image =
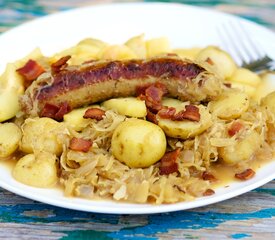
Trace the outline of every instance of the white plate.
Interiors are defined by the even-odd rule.
[[[64,12],[49,16],[24,24],[5,33],[0,36],[0,71],[3,71],[6,63],[24,56],[35,47],[40,46],[44,54],[51,54],[76,43],[81,39],[92,36],[113,43],[122,43],[130,37],[138,34],[145,33],[147,38],[165,36],[169,38],[173,47],[205,46],[210,44],[219,45],[219,38],[216,30],[218,25],[229,20],[240,22],[248,29],[252,37],[260,43],[271,56],[275,59],[275,34],[270,31],[250,22],[225,14],[206,9],[176,4],[146,3],[136,3],[132,4],[125,4],[103,5]],[[40,189],[26,186],[14,180],[9,169],[4,164],[0,164],[0,186],[10,191],[25,197],[53,205],[67,208],[92,212],[124,214],[137,214],[166,212],[187,209],[198,207],[225,200],[252,190],[270,181],[275,178],[275,161],[259,169],[254,179],[239,183],[232,183],[229,187],[218,189],[215,195],[198,199],[192,202],[185,202],[174,204],[155,205],[143,204],[131,204],[101,201],[95,201],[76,198],[70,198],[64,197],[62,191],[57,189]]]

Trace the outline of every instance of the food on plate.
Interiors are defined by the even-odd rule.
[[[213,46],[210,46],[205,48],[199,52],[195,59],[200,62],[206,62],[212,67],[216,70],[217,74],[224,78],[222,79],[227,79],[231,77],[237,69],[237,65],[236,64],[232,58],[228,53],[217,47]]]
[[[50,187],[54,185],[58,180],[57,174],[56,157],[54,154],[45,151],[43,152],[39,152],[35,154],[28,154],[19,159],[14,168],[12,172],[14,178],[20,182],[31,186],[38,187]]]
[[[249,107],[249,99],[247,94],[238,90],[229,90],[217,98],[217,100],[211,101],[208,106],[211,113],[222,119],[234,119],[239,117],[245,112],[246,112]]]
[[[127,166],[135,168],[141,168],[148,167],[152,165],[161,159],[165,153],[166,149],[166,138],[164,133],[162,129],[155,124],[152,123],[145,120],[137,119],[130,119],[123,122],[118,125],[113,134],[111,144],[111,149],[113,154],[119,161],[124,162]]]
[[[49,105],[55,106],[58,108],[64,108],[64,103],[68,104],[70,108],[76,108],[84,105],[102,101],[112,98],[121,97],[134,96],[138,96],[138,89],[150,84],[157,83],[163,84],[168,92],[167,94],[178,98],[182,100],[195,100],[199,101],[213,99],[221,93],[221,80],[212,73],[206,70],[201,66],[195,63],[173,56],[169,57],[158,57],[146,60],[137,60],[115,61],[111,60],[101,61],[93,61],[77,66],[70,66],[66,67],[68,58],[64,62],[62,58],[58,64],[60,69],[52,69],[39,77],[26,91],[21,100],[22,110],[32,116],[47,116]]]
[[[200,104],[201,105],[189,105],[188,102],[183,102],[176,100],[176,101],[180,102],[179,106],[174,106],[175,112],[174,117],[170,118],[171,117],[162,116],[166,109],[158,112],[157,116],[157,120],[158,124],[163,130],[167,136],[175,138],[183,139],[187,139],[198,135],[207,129],[212,125],[212,119],[208,109],[204,106]],[[191,119],[186,118],[182,118],[182,114],[187,113],[189,112]],[[168,109],[174,107],[168,104]],[[196,113],[199,116],[196,120]]]
[[[0,158],[7,157],[14,153],[17,149],[21,140],[22,134],[20,129],[16,124],[7,122],[5,123],[0,123]]]
[[[27,118],[21,128],[23,133],[22,138],[20,144],[20,148],[23,152],[28,153],[39,152],[43,152],[47,151],[58,156],[62,153],[62,140],[58,136],[63,134],[64,129],[61,123],[49,118]]]
[[[119,114],[127,116],[139,118],[143,118],[146,117],[147,113],[146,104],[145,106],[145,101],[137,98],[131,97],[126,97],[124,98],[116,98],[105,101],[101,104],[104,108],[109,109],[111,109],[117,111]]]
[[[255,176],[258,166],[264,161],[272,160],[274,155],[275,127],[275,91],[261,98],[256,90],[263,87],[262,78],[249,70],[238,67],[229,54],[215,46],[175,49],[171,47],[167,38],[144,39],[144,34],[130,39],[123,44],[109,44],[97,39],[87,38],[75,45],[52,56],[45,57],[38,48],[24,58],[8,65],[0,80],[0,159],[7,161],[17,160],[11,174],[20,183],[36,187],[47,188],[61,185],[65,195],[92,199],[111,200],[127,202],[161,204],[192,200],[197,197],[214,195],[216,186],[228,184],[219,171],[225,171],[232,181],[247,181]]]

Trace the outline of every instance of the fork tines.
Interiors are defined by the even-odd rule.
[[[218,29],[218,33],[221,40],[222,47],[229,53],[230,53],[233,58],[237,63],[237,64],[241,66],[249,69],[253,71],[259,71],[272,68],[272,60],[265,52],[248,31],[241,22],[237,21],[233,22],[232,20],[222,24]]]

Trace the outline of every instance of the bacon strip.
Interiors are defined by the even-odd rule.
[[[177,121],[187,120],[196,121],[196,122],[200,121],[200,117],[199,108],[193,105],[186,105],[185,108],[186,109],[179,112],[173,116],[172,120]]]
[[[206,171],[205,170],[202,174],[202,179],[208,181],[213,182],[217,180],[214,175]]]
[[[203,194],[203,196],[210,196],[216,193],[215,192],[215,191],[211,189],[207,189]]]
[[[173,107],[163,107],[159,112],[158,110],[158,114],[160,118],[165,119],[173,119],[174,116],[176,112],[176,109]]]
[[[91,141],[80,138],[73,137],[70,141],[69,145],[69,149],[76,151],[88,152],[91,146],[92,146],[92,142]]]
[[[61,57],[61,58],[51,65],[51,68],[52,74],[56,74],[63,70],[68,66],[67,61],[72,57],[68,55],[68,56]]]
[[[147,111],[146,120],[147,120],[155,124],[158,124],[158,120],[157,119],[156,114],[152,113],[148,108]]]
[[[157,85],[152,85],[148,87],[145,91],[145,101],[146,107],[150,109],[153,113],[157,113],[162,107],[162,103],[161,103],[163,95],[166,93],[165,87],[155,84]]]
[[[235,176],[235,178],[242,180],[248,180],[252,178],[253,176],[254,178],[255,173],[252,169],[248,168],[250,169],[247,169],[244,171],[240,173],[236,173]]]
[[[237,121],[236,121],[234,122],[233,122],[228,130],[228,135],[232,137],[233,136],[237,133],[244,128],[244,126],[241,122]]]
[[[160,175],[169,175],[167,174],[173,173],[178,171],[178,163],[177,165],[176,161],[180,153],[180,149],[179,148],[175,150],[170,152],[165,153],[165,154],[160,161]]]
[[[43,73],[45,72],[44,68],[39,64],[35,61],[30,59],[24,66],[16,70],[21,76],[23,76],[26,81],[32,81],[34,80]]]
[[[94,119],[98,120],[98,121],[103,119],[103,116],[105,116],[105,111],[99,108],[90,108],[88,109],[87,109],[83,117],[84,118],[88,119],[86,118]]]
[[[46,103],[43,109],[42,110],[40,117],[45,117],[52,118],[56,120],[61,121],[66,113],[67,113],[71,110],[70,107],[67,102],[63,102],[65,103],[62,103],[58,106],[52,104]]]

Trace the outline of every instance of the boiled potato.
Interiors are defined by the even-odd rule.
[[[16,68],[19,68],[24,66],[28,60],[32,59],[33,60],[37,60],[43,57],[43,55],[40,48],[36,48],[33,50],[27,55],[21,59],[18,60],[12,63],[13,64],[14,64]]]
[[[98,53],[108,46],[106,43],[100,40],[91,38],[86,38],[81,41],[76,45],[62,51],[58,53],[51,57],[50,56],[49,62],[52,63],[56,62],[58,60],[62,57],[70,55],[72,57],[69,61],[70,64],[81,64],[86,61],[92,60],[93,59],[97,59]]]
[[[235,82],[230,82],[232,88],[235,88],[240,90],[245,93],[250,97],[253,97],[257,91],[258,89],[255,87],[247,84]]]
[[[225,92],[220,96],[220,98],[215,101],[211,101],[208,106],[211,113],[220,118],[225,119],[232,119],[237,118],[248,109],[249,105],[249,101],[248,96],[247,94],[237,90],[233,90]]]
[[[16,164],[14,168],[12,173],[14,178],[18,181],[24,184],[31,186],[44,188],[45,187],[51,187],[56,183],[58,179],[57,175],[56,158],[54,154],[47,152],[42,152],[35,154],[30,154],[26,155],[20,159]]]
[[[257,149],[258,149],[262,142],[260,135],[254,130],[253,130],[246,136],[243,139],[237,140],[235,144],[229,146],[223,147],[219,149],[219,154],[223,161],[228,164],[235,164],[242,161],[249,160],[253,155]]]
[[[18,91],[13,88],[11,88],[6,90],[0,89],[0,122],[2,122],[7,120],[13,118],[20,109],[19,102],[18,100],[19,96]]]
[[[27,119],[22,127],[23,137],[21,142],[20,147],[22,151],[27,153],[31,153],[35,151],[44,151],[52,153],[58,155],[60,155],[62,151],[62,144],[57,138],[57,134],[61,133],[61,129],[62,123],[56,122],[55,120],[48,118],[38,118],[34,119]]]
[[[19,110],[20,109],[18,100],[20,95],[24,93],[24,86],[22,77],[16,72],[17,68],[15,64],[9,63],[6,67],[5,71],[0,77],[0,122],[2,122],[11,118],[14,117]]]
[[[212,121],[211,116],[208,110],[205,106],[201,105],[196,105],[199,109],[200,117],[200,121],[196,122],[196,121],[185,120],[179,121],[174,121],[169,119],[165,119],[161,118],[157,115],[158,125],[162,128],[166,135],[171,137],[185,139],[198,135],[207,129],[212,125]],[[171,107],[175,107],[177,111],[184,110],[187,103],[183,103],[177,100],[173,102],[170,99],[169,101],[173,103],[167,106]],[[167,105],[167,100],[166,103]]]
[[[0,77],[0,89],[6,90],[13,89],[18,95],[24,93],[24,83],[23,79],[16,71],[17,67],[16,64],[10,63],[8,63],[4,72]]]
[[[7,157],[11,155],[12,153],[16,151],[19,145],[20,139],[21,141],[22,134],[20,129],[16,124],[12,123],[2,123],[4,124],[0,124],[0,157]]]
[[[136,54],[128,47],[124,45],[112,45],[105,48],[101,51],[98,53],[97,57],[101,59],[118,60],[127,60],[137,58]]]
[[[268,95],[261,99],[261,106],[265,107],[266,108],[275,116],[275,91],[268,94]]]
[[[107,46],[108,46],[108,44],[98,39],[91,38],[87,38],[82,40],[76,45],[78,46],[82,45],[86,45],[92,47],[97,51]]]
[[[237,65],[236,64],[230,55],[226,52],[217,47],[213,46],[210,46],[205,48],[197,55],[196,60],[200,62],[206,62],[210,61],[212,62],[215,69],[219,75],[225,79],[230,78],[236,70],[237,69]]]
[[[125,163],[128,167],[148,167],[156,162],[161,159],[165,152],[166,148],[166,138],[164,133],[161,128],[154,124],[144,120],[136,119],[130,119],[126,121],[121,123],[114,131],[111,143],[111,147],[113,155],[120,161]]]
[[[91,106],[82,108],[75,109],[70,112],[66,114],[65,114],[63,118],[65,123],[66,123],[74,129],[74,130],[79,131],[83,130],[89,123],[91,121],[88,119],[84,119],[83,117],[87,109],[88,109],[92,107],[100,107],[97,105],[93,105],[95,106]]]
[[[233,82],[241,83],[242,84],[249,85],[253,87],[258,87],[261,82],[261,78],[255,73],[247,69],[243,68],[238,68],[233,74],[232,76],[228,78],[228,81]]]
[[[181,48],[177,49],[173,49],[173,53],[176,53],[179,57],[184,58],[191,59],[189,60],[194,60],[202,49],[203,48],[199,48],[196,47],[192,48],[185,48],[187,49]]]
[[[163,106],[172,107],[176,108],[177,111],[183,110],[184,109],[186,104],[188,103],[184,102],[183,102],[177,99],[171,98],[163,98],[162,103]]]
[[[125,44],[128,47],[135,53],[138,58],[146,58],[147,53],[146,50],[146,45],[144,39],[144,34],[141,35],[137,36],[136,36],[128,40]]]
[[[165,37],[161,37],[159,38],[154,38],[146,41],[146,45],[147,55],[148,58],[165,53],[167,53],[171,51],[169,40]]]
[[[137,98],[132,97],[129,97],[125,98],[121,98],[111,99],[104,102],[102,104],[103,107],[109,110],[114,110],[118,112],[119,114],[128,116],[133,117],[142,118],[146,116],[147,115],[147,111],[145,103],[145,101],[141,100],[140,100]]]

